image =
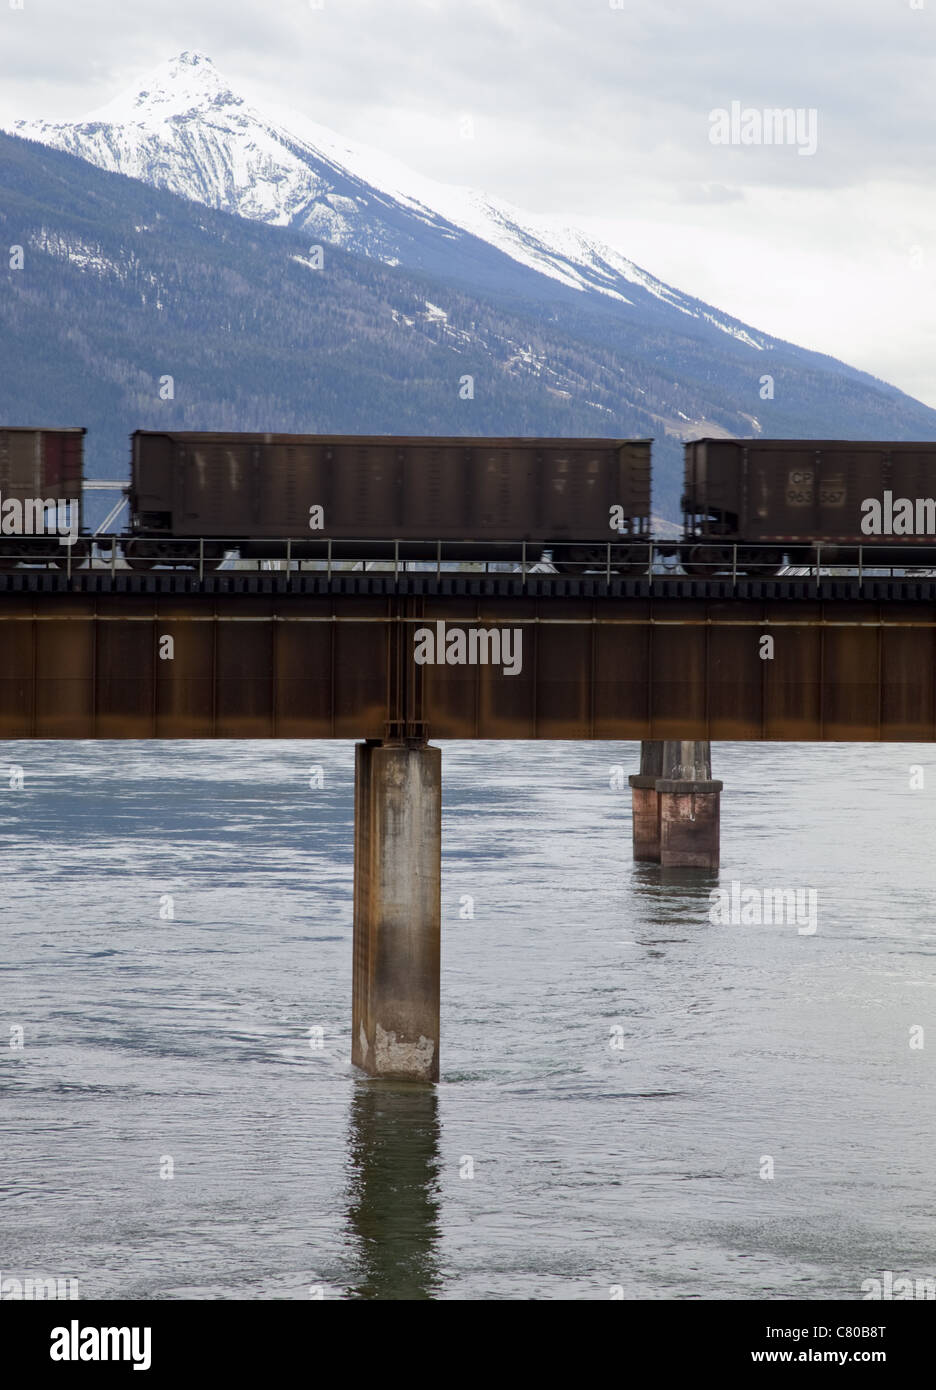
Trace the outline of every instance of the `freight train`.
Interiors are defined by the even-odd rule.
[[[776,574],[779,563],[810,566],[833,565],[899,566],[928,567],[936,566],[936,443],[805,440],[700,439],[685,445],[682,565],[690,573],[710,574],[734,569],[750,575]]]
[[[241,558],[285,558],[288,549],[294,559],[514,560],[525,543],[533,560],[545,549],[561,546],[567,563],[582,565],[613,537],[617,564],[639,563],[638,543],[650,541],[650,440],[637,440],[158,433],[138,431],[132,437],[130,520],[132,537],[123,548],[128,564],[145,567],[178,556],[179,543],[191,537],[193,558],[200,544],[213,565],[220,562],[234,537]]]
[[[537,561],[546,557],[563,573],[600,568],[623,574],[646,570],[652,556],[668,558],[690,574],[775,574],[785,565],[936,566],[936,501],[926,495],[936,476],[936,444],[801,440],[701,439],[686,444],[682,528],[680,538],[662,542],[651,533],[651,440],[353,436],[136,431],[131,438],[128,531],[109,541],[134,570],[166,566],[215,570],[226,557],[307,561]],[[62,564],[68,543],[73,567],[91,554],[91,538],[81,527],[83,429],[0,429],[0,566]]]

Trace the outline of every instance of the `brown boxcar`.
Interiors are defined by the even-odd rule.
[[[44,508],[44,526],[54,529],[57,519],[56,504],[69,502],[77,505],[76,529],[81,527],[84,428],[51,429],[18,427],[0,428],[0,504],[12,499],[53,504]],[[17,559],[63,559],[57,532],[50,534],[0,535],[0,560],[15,564]],[[69,508],[69,523],[73,514]]]
[[[567,547],[566,559],[579,559],[622,536],[610,524],[616,514],[627,537],[640,541],[650,536],[650,440],[359,436],[318,436],[137,431],[132,437],[131,527],[135,535],[127,558],[153,559],[173,552],[159,542],[165,537],[243,539],[238,548],[243,555],[282,555],[287,537],[296,557],[334,556],[423,558],[436,554],[437,542],[446,542],[446,558],[491,558],[518,554],[522,541],[541,548],[554,544]],[[216,557],[223,547],[208,547]]]
[[[936,533],[899,534],[876,533],[869,526],[871,500],[883,503],[887,492],[894,498],[923,499],[936,495],[936,443],[811,440],[745,440],[701,439],[685,445],[685,482],[683,502],[685,537],[701,542],[692,558],[711,568],[718,559],[727,564],[727,551],[719,552],[718,541],[739,544],[742,569],[775,569],[786,553],[793,562],[814,558],[819,543],[824,561],[854,562],[858,546],[868,550],[867,563],[929,563],[925,550],[933,551]]]

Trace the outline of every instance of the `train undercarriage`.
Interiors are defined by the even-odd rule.
[[[792,572],[909,570],[936,571],[936,542],[859,544],[853,541],[752,542],[733,537],[599,543],[553,542],[490,543],[482,546],[471,542],[350,541],[190,538],[120,534],[115,536],[80,536],[70,547],[60,544],[58,536],[0,537],[0,571],[33,566],[56,569],[79,569],[90,563],[96,568],[128,568],[138,573],[165,568],[212,573],[227,562],[250,561],[309,565],[313,568],[366,566],[383,568],[418,563],[423,567],[469,563],[474,570],[487,564],[519,569],[537,568],[570,576],[609,574],[619,576],[682,574],[697,578],[735,577],[768,578]]]

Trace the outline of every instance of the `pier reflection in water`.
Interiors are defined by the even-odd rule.
[[[348,1226],[357,1250],[358,1276],[347,1289],[350,1296],[365,1299],[425,1300],[436,1296],[441,1283],[437,1254],[439,1235],[439,1122],[437,1089],[427,1085],[361,1080],[355,1084],[350,1113],[348,1143]]]

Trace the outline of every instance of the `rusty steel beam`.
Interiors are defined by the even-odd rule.
[[[374,596],[9,593],[0,595],[0,738],[441,738],[936,741],[936,603],[735,599]],[[506,628],[522,632],[522,666],[514,676],[490,665],[419,665],[413,661],[416,630],[439,623],[462,628]],[[773,657],[763,659],[763,637],[773,638]],[[163,659],[166,637],[174,642],[171,658]]]

